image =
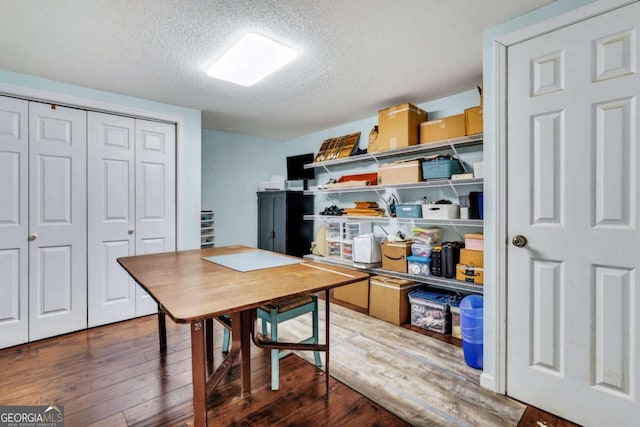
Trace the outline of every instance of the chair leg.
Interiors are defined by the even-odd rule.
[[[279,350],[275,349],[271,349],[271,364],[272,390],[279,390]],[[278,328],[277,309],[273,309],[271,312],[270,320],[271,334],[271,342],[278,342]]]
[[[318,312],[318,307],[317,296],[313,294],[313,298],[314,308],[312,314],[313,344],[318,344],[319,329]],[[314,354],[315,366],[319,367],[323,365],[322,364],[319,352],[315,350]]]
[[[223,338],[222,351],[223,353],[227,353],[229,349],[230,339],[230,334],[229,330],[225,327],[223,329]]]

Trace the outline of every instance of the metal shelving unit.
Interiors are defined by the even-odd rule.
[[[304,169],[333,166],[337,165],[367,161],[376,161],[383,158],[396,157],[406,155],[426,153],[446,149],[452,149],[455,153],[456,148],[478,145],[483,143],[483,134],[467,136],[457,138],[444,140],[426,144],[421,144],[373,153],[369,153],[331,160],[313,163],[304,165]]]
[[[380,268],[368,268],[364,269],[355,267],[350,261],[334,257],[325,257],[309,254],[303,258],[331,265],[337,265],[371,273],[407,279],[426,284],[430,286],[466,293],[470,293],[483,294],[483,286],[447,278],[435,276],[420,276],[391,271]]]
[[[322,220],[328,222],[365,221],[383,223],[393,222],[401,224],[430,225],[442,225],[459,226],[482,227],[484,223],[484,220],[469,219],[435,219],[413,218],[392,218],[384,216],[350,216],[345,215],[341,216],[319,215],[304,215],[304,220]]]
[[[402,184],[379,185],[369,186],[348,187],[340,188],[320,188],[313,190],[305,190],[304,195],[329,194],[336,194],[353,193],[384,190],[388,188],[398,190],[443,187],[461,186],[468,185],[482,185],[484,180],[481,178],[474,178],[472,179],[467,179],[449,180],[445,179],[441,180],[436,180],[424,181],[416,183]]]
[[[457,148],[479,146],[483,144],[483,134],[474,135],[417,145],[379,152],[364,154],[304,165],[304,169],[315,168],[323,168],[327,173],[331,174],[329,167],[362,162],[371,162],[380,163],[379,160],[416,155],[445,150],[451,150],[454,155],[459,158]],[[304,215],[304,220],[317,221],[323,221],[329,224],[369,221],[373,223],[408,224],[416,226],[442,226],[454,228],[459,235],[465,234],[457,227],[470,227],[481,228],[485,225],[483,220],[473,219],[435,219],[413,218],[392,218],[384,216],[352,216]],[[321,188],[304,191],[308,195],[319,195],[342,194],[366,192],[376,192],[380,198],[386,189],[398,190],[421,189],[444,187],[450,187],[457,196],[456,188],[460,186],[482,186],[485,181],[481,178],[454,180],[449,179],[433,180],[403,184],[381,185],[335,188]],[[408,279],[434,287],[465,293],[483,293],[483,285],[471,283],[435,276],[419,276],[391,271],[380,268],[368,268],[363,270],[373,274],[379,274]],[[305,254],[305,258],[324,263],[338,265],[356,269],[350,261],[334,255],[326,257]]]

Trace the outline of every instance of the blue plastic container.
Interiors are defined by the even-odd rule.
[[[433,179],[450,179],[453,174],[462,173],[464,169],[458,159],[445,159],[440,158],[433,160],[422,160],[422,171],[424,180]]]
[[[420,204],[398,204],[396,207],[396,216],[399,218],[422,218],[422,208]]]
[[[483,368],[483,300],[482,296],[476,295],[468,295],[461,300],[460,305],[460,321],[462,340],[462,344],[465,361],[468,365],[479,370]]]

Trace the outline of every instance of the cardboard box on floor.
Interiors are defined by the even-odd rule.
[[[367,279],[351,284],[335,288],[333,291],[333,298],[342,301],[358,306],[365,309],[369,309],[369,280]]]
[[[413,289],[422,285],[410,280],[379,275],[370,277],[369,315],[373,317],[387,321],[396,325],[401,325],[409,322],[410,308],[408,293]]]
[[[419,131],[420,123],[427,119],[427,112],[410,103],[406,103],[383,109],[378,112],[378,135],[376,141],[376,146],[372,148],[377,151],[381,151],[414,145],[417,145],[419,141]],[[368,151],[372,152],[371,148]]]

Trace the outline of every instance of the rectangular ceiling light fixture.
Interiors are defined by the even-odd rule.
[[[251,86],[288,63],[296,57],[296,51],[277,42],[256,33],[248,33],[216,61],[207,71],[207,75],[243,86]]]

